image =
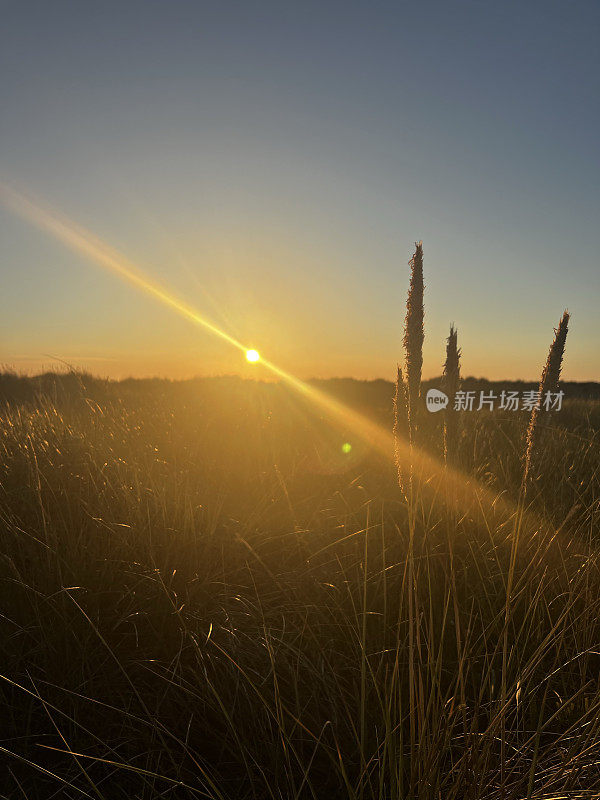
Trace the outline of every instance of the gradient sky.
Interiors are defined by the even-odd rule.
[[[449,322],[457,324],[465,374],[501,378],[537,378],[564,307],[573,314],[563,373],[568,380],[600,380],[599,157],[600,4],[596,0],[384,2],[199,2],[139,0],[3,0],[0,42],[0,179],[93,232],[228,332],[299,377],[342,375],[394,378],[401,345],[410,256],[416,239],[424,242],[426,294],[425,377],[440,374]],[[27,372],[57,365],[51,355],[104,376],[241,373],[260,375],[233,349],[0,206],[1,278],[0,361]]]

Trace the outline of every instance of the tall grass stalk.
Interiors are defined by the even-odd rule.
[[[405,351],[409,425],[411,444],[414,444],[418,426],[419,410],[419,403],[423,357],[424,327],[424,293],[423,270],[423,249],[421,241],[416,244],[416,249],[409,263],[411,270],[411,276],[407,302],[407,309],[405,321],[404,342]]]
[[[448,404],[444,412],[444,454],[446,462],[455,460],[458,440],[458,427],[459,419],[458,414],[454,407],[456,394],[460,385],[460,360],[461,352],[457,344],[457,329],[451,324],[446,347],[446,359],[443,372],[443,380],[444,390],[449,399]]]
[[[539,400],[532,410],[526,437],[525,463],[523,479],[523,489],[526,490],[529,479],[533,477],[532,472],[539,436],[539,417],[542,404],[547,393],[558,391],[561,369],[570,317],[569,312],[565,310],[557,328],[554,329],[555,333],[554,339],[550,347],[546,363],[542,373],[539,389]]]

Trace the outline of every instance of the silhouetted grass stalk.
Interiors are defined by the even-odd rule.
[[[525,465],[523,479],[523,488],[526,490],[528,480],[531,476],[532,468],[539,436],[539,417],[541,406],[548,391],[553,393],[558,391],[561,369],[570,317],[569,312],[565,310],[558,326],[555,330],[555,336],[550,348],[545,366],[543,370],[539,387],[539,401],[532,410],[526,437]]]
[[[457,330],[451,324],[446,349],[446,360],[444,365],[443,378],[444,390],[449,399],[444,414],[444,453],[446,462],[454,460],[456,456],[458,433],[458,414],[454,407],[456,393],[460,385],[460,358],[461,352],[457,344]]]
[[[409,432],[411,445],[415,444],[416,432],[418,428],[419,404],[423,358],[424,326],[424,308],[423,251],[422,242],[418,242],[412,258],[409,264],[411,268],[411,278],[407,301],[407,309],[405,321],[404,341],[406,364],[406,372],[408,403]]]
[[[402,459],[402,470],[398,472],[401,489],[404,482],[408,485],[407,500],[411,503],[414,463],[413,454],[419,423],[419,404],[423,358],[424,326],[423,328],[424,314],[423,295],[424,291],[423,274],[423,253],[422,242],[418,242],[414,253],[409,263],[411,270],[411,277],[406,307],[407,308],[403,341],[405,352],[406,374],[406,386],[405,390],[407,413],[408,437],[408,448],[407,457]],[[403,383],[397,383],[396,392],[401,400]],[[396,454],[402,454],[398,447],[402,440],[396,439]]]

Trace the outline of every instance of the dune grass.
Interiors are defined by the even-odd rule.
[[[544,798],[597,796],[600,785],[600,591],[598,527],[600,434],[589,403],[569,403],[544,441],[541,473],[521,514],[518,501],[527,418],[515,413],[465,415],[454,461],[475,490],[459,512],[435,485],[416,480],[410,507],[399,494],[394,463],[372,455],[356,441],[350,453],[340,450],[352,432],[334,431],[281,386],[225,381],[199,396],[160,384],[100,402],[84,391],[69,400],[6,405],[0,419],[1,632],[3,797],[184,798]],[[420,430],[425,446],[441,458],[439,423],[432,414]],[[392,396],[387,409],[372,413],[391,428]]]

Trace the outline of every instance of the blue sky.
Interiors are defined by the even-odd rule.
[[[5,0],[0,48],[0,177],[102,238],[227,331],[300,377],[338,375],[393,378],[399,360],[410,254],[415,240],[424,240],[426,307],[425,376],[440,374],[449,322],[458,326],[464,373],[499,378],[537,378],[561,312],[567,307],[573,316],[565,360],[565,378],[600,381],[600,301],[598,167],[600,6],[595,2],[235,2],[81,2]],[[103,375],[185,375],[248,371],[238,353],[4,208],[0,208],[2,299],[0,361],[30,371],[51,365],[50,354]]]

